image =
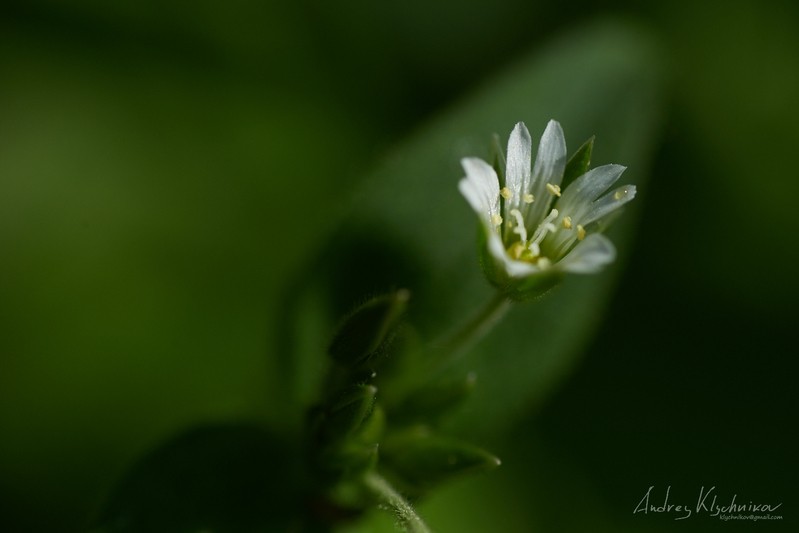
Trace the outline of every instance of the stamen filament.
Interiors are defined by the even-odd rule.
[[[527,233],[526,229],[524,225],[524,220],[519,210],[517,209],[513,209],[508,213],[513,216],[516,220],[517,225],[513,230],[513,232],[519,235],[522,246],[526,246],[527,238]]]
[[[544,238],[548,232],[552,232],[556,231],[555,226],[551,222],[558,217],[559,213],[557,209],[552,209],[550,213],[542,222],[537,229],[533,236],[532,242],[539,245]]]

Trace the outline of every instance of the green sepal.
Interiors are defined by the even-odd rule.
[[[508,279],[501,266],[497,265],[497,262],[488,249],[488,240],[487,229],[481,224],[479,224],[478,231],[478,239],[479,261],[482,270],[487,280],[496,288],[500,289],[506,284]]]
[[[553,269],[531,276],[515,280],[505,288],[506,296],[511,299],[518,302],[535,300],[543,296],[562,282],[564,275],[563,273],[554,269]]]
[[[470,396],[475,387],[477,378],[475,373],[471,372],[460,379],[438,382],[424,386],[410,394],[391,414],[401,421],[416,420],[435,421],[457,407]]]
[[[502,147],[501,140],[498,134],[495,133],[492,135],[491,148],[492,153],[491,158],[492,166],[496,173],[501,187],[504,187],[506,182],[505,174],[506,168],[506,158]]]
[[[433,433],[425,426],[415,426],[386,438],[382,450],[382,463],[402,480],[410,490],[423,492],[430,489],[444,481],[465,474],[489,471],[500,465],[500,460],[483,449],[456,439],[440,436]]]
[[[563,179],[560,186],[564,189],[577,178],[587,172],[590,166],[593,147],[595,136],[591,136],[571,157],[565,167]]]
[[[384,352],[392,340],[406,309],[410,295],[409,291],[403,289],[390,294],[371,299],[359,307],[345,318],[333,338],[328,350],[332,358],[343,365],[353,368],[359,368],[374,360],[376,356]]]
[[[372,385],[355,385],[346,390],[337,397],[323,413],[320,422],[320,435],[322,440],[327,442],[337,440],[354,434],[361,428],[372,413],[376,401],[377,388]]]

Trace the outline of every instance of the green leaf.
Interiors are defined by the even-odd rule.
[[[356,438],[360,443],[371,444],[380,442],[386,424],[385,413],[378,402],[374,406],[369,416],[363,422],[357,432]]]
[[[361,427],[373,411],[377,392],[377,388],[372,385],[356,385],[341,393],[338,397],[325,412],[321,421],[321,435],[324,441],[333,441],[352,434]]]
[[[384,352],[392,340],[406,308],[410,296],[408,291],[400,290],[391,294],[371,299],[356,309],[352,314],[345,318],[335,335],[328,351],[335,360],[344,365],[354,367],[361,367],[368,363],[373,364],[376,356]]]
[[[326,425],[341,424],[339,428],[322,426],[322,441],[317,443],[318,448],[314,455],[319,478],[330,485],[345,478],[350,478],[376,466],[378,460],[379,444],[383,434],[385,423],[385,416],[379,404],[373,402],[369,405],[369,399],[366,395],[361,403],[348,404],[343,411],[346,415],[321,423]]]
[[[561,186],[564,189],[574,180],[588,171],[590,166],[595,136],[592,136],[571,156],[564,170],[564,175]]]
[[[407,317],[423,339],[440,339],[479,310],[494,294],[478,266],[474,233],[477,222],[474,214],[458,191],[457,184],[463,173],[458,161],[464,156],[490,157],[491,135],[497,131],[505,139],[515,123],[523,119],[536,139],[551,117],[561,121],[568,145],[596,134],[595,164],[622,163],[628,166],[624,181],[645,186],[649,158],[659,114],[660,55],[645,31],[621,24],[605,23],[581,28],[535,52],[403,144],[370,175],[340,230],[330,237],[331,248],[324,252],[325,272],[339,272],[335,278],[325,278],[323,296],[334,302],[366,296],[355,292],[360,286],[372,292],[406,286],[415,295]],[[573,366],[581,350],[601,321],[603,310],[630,244],[629,238],[637,205],[635,201],[609,234],[620,252],[616,265],[599,275],[566,277],[559,286],[535,302],[516,304],[502,323],[461,360],[455,371],[476,370],[482,379],[470,402],[469,414],[461,414],[456,423],[472,431],[492,431],[509,425],[534,402],[543,399]],[[375,258],[398,258],[375,269]],[[293,314],[292,319],[302,323],[304,317]],[[357,239],[358,246],[347,245]]]
[[[379,448],[378,444],[367,445],[356,443],[349,443],[342,446],[337,446],[323,451],[317,459],[317,463],[325,478],[331,485],[335,482],[362,474],[364,471],[373,469],[377,465]]]
[[[414,490],[423,491],[431,488],[446,480],[465,474],[491,470],[500,465],[499,459],[478,447],[455,439],[436,435],[424,426],[416,426],[387,437],[382,450],[383,464],[400,478]]]
[[[268,432],[253,426],[225,425],[200,428],[185,433],[151,453],[134,466],[114,492],[102,511],[97,527],[104,532],[142,532],[215,531],[238,532],[261,531],[287,531],[301,522],[304,511],[301,506],[299,480],[301,471],[296,464],[297,457],[288,446]]]

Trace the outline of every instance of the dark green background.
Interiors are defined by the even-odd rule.
[[[646,9],[622,2],[407,2],[387,6],[373,1],[161,4],[160,2],[5,2],[0,10],[0,531],[78,531],[131,461],[164,439],[197,423],[242,419],[281,422],[272,393],[285,381],[271,355],[286,288],[314,255],[353,192],[390,154],[399,159],[442,113],[456,116],[497,79],[507,79],[530,54],[546,54],[551,40],[575,41],[595,23],[624,28],[656,46],[658,86],[646,112],[655,117],[638,154],[617,162],[647,164],[649,180],[641,189],[636,228],[610,306],[590,320],[602,326],[573,372],[555,377],[549,398],[518,406],[511,429],[481,437],[505,461],[498,473],[453,484],[420,508],[437,531],[488,531],[497,519],[507,531],[666,531],[790,527],[796,507],[795,410],[796,266],[795,202],[799,189],[795,160],[799,137],[799,10],[790,2],[667,3]],[[782,502],[782,523],[730,524],[703,517],[675,523],[670,517],[631,515],[650,484],[691,500],[703,484],[746,501]],[[570,150],[587,135],[605,132],[606,153],[624,154],[607,123],[602,131],[582,131],[597,121],[565,123]],[[531,102],[533,116],[520,116],[536,135],[552,109],[568,108],[568,102]],[[599,135],[596,162],[607,164]]]

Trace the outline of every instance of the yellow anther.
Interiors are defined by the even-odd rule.
[[[546,187],[547,189],[552,195],[560,197],[561,195],[561,189],[559,185],[555,185],[547,182]]]
[[[503,220],[501,216],[497,214],[493,214],[491,218],[491,222],[492,222],[494,226],[498,226],[502,224]]]
[[[581,225],[577,225],[577,238],[582,241],[586,236],[586,232],[585,228]]]
[[[509,188],[505,187],[504,187],[500,190],[500,194],[504,199],[508,200],[512,197],[512,193]]]
[[[534,199],[534,197],[532,194],[528,193],[527,193],[522,196],[523,201],[527,204],[529,204],[533,203]]]
[[[572,227],[572,220],[570,216],[565,216],[562,221],[562,224],[565,229],[571,229]]]
[[[626,194],[626,190],[619,190],[614,193],[614,199],[617,200],[617,201],[622,199]]]

